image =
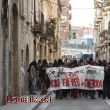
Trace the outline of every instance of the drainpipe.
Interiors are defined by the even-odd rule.
[[[7,66],[8,68],[7,62],[8,64],[7,59],[8,61],[7,56],[7,44],[6,44],[8,40],[7,41],[8,34],[7,33],[8,27],[7,22],[8,20],[7,19],[8,5],[8,0],[2,0],[2,18],[3,32],[3,104],[6,104],[7,90],[8,89],[7,86],[7,80],[8,82],[7,77],[7,72],[8,74],[7,70],[8,72],[7,68],[8,70]]]

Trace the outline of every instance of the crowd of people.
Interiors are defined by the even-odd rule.
[[[107,60],[100,61],[102,60],[94,61],[91,57],[89,60],[85,62],[81,59],[79,61],[75,59],[71,60],[66,59],[65,61],[62,61],[62,59],[54,60],[54,62],[52,63],[48,63],[46,59],[42,60],[43,61],[39,60],[37,61],[39,62],[33,61],[29,66],[28,73],[29,79],[29,83],[28,87],[30,95],[31,94],[37,94],[37,90],[40,90],[41,92],[41,94],[46,94],[48,89],[50,85],[50,80],[47,74],[46,73],[46,68],[51,67],[63,67],[74,68],[80,66],[86,65],[88,64],[96,66],[103,66],[104,68],[104,75],[103,86],[103,90],[89,90],[73,89],[60,89],[55,91],[56,95],[56,99],[60,99],[70,96],[76,99],[79,97],[83,97],[87,98],[90,97],[92,99],[96,99],[97,97],[96,98],[96,93],[98,94],[98,98],[106,99],[106,98],[110,99],[110,62],[105,61]]]

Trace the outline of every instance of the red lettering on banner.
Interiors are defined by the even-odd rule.
[[[85,87],[90,88],[102,88],[102,81],[100,80],[88,79],[86,79],[85,82]]]
[[[73,78],[75,79],[71,79],[72,86],[76,86],[74,87],[79,86],[80,86],[80,79],[78,78]]]
[[[59,85],[59,79],[54,79],[56,80],[51,80],[51,87],[59,87],[60,83]]]
[[[87,88],[102,88],[103,84],[104,83],[100,80],[89,79],[85,79],[84,87],[85,86]],[[80,79],[78,78],[65,78],[67,79],[62,79],[62,85],[66,87],[71,87],[69,86],[78,87],[80,86]],[[51,87],[52,87],[56,88],[60,86],[60,84],[59,79],[54,79],[56,80],[51,80]]]
[[[101,87],[102,89],[102,81],[100,80],[96,80],[96,87],[99,88]]]
[[[69,87],[70,86],[69,81],[69,79],[66,79],[66,87]]]
[[[71,86],[70,85],[70,82],[68,78],[66,79],[62,79],[63,85],[67,87]]]

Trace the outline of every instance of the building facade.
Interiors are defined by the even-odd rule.
[[[71,7],[71,3],[70,5],[71,0],[61,0],[62,11],[61,14],[61,36],[62,40],[66,40],[70,38],[71,22],[72,16],[71,14],[71,10],[72,8]]]
[[[28,92],[28,91],[27,70],[29,65],[33,60],[43,59],[45,58],[49,60],[53,61],[53,59],[61,57],[60,56],[60,24],[59,26],[60,18],[60,4],[59,0],[55,0],[56,7],[53,8],[52,1],[40,0],[1,0],[0,3],[0,13],[1,17],[0,22],[0,105],[5,104],[6,104],[6,96],[10,95],[14,96],[18,96],[29,93]],[[51,24],[54,25],[50,29]],[[51,34],[50,32],[51,29]]]
[[[56,59],[60,58],[60,50],[61,52],[60,45],[61,40],[60,37],[60,17],[61,9],[60,0],[52,0],[48,1],[42,1],[42,6],[43,22],[43,34],[41,34],[40,43],[40,59],[46,59],[50,62],[53,62],[54,59]]]
[[[34,13],[37,15],[35,12],[38,12],[36,8],[36,11],[35,11],[35,7],[36,7],[33,3],[38,4],[38,1],[32,0],[10,0],[2,0],[1,2],[2,6],[0,7],[1,11],[1,20],[0,18],[2,24],[0,24],[0,28],[1,34],[0,38],[2,43],[0,43],[1,47],[0,52],[0,56],[2,57],[0,60],[0,65],[2,65],[0,69],[1,73],[0,78],[2,79],[0,83],[0,98],[1,96],[0,104],[5,103],[6,99],[6,96],[10,95],[15,96],[17,96],[25,94],[27,92],[27,88],[26,79],[27,78],[26,73],[30,62],[34,61],[32,60],[37,60],[37,48],[38,36],[33,34],[32,29],[33,24],[34,26]],[[21,67],[24,71],[24,76],[22,76],[21,71]],[[23,82],[21,82],[21,77],[23,78]],[[39,17],[38,15],[37,18]]]
[[[96,59],[99,60],[99,59],[101,60],[105,60],[110,61],[110,0],[103,0],[102,2],[95,0],[95,10],[96,8],[95,17],[96,15],[94,25],[95,32],[94,35],[96,39],[96,44],[94,48],[96,56]]]

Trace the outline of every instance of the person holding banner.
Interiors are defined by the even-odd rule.
[[[56,59],[55,59],[53,64],[52,67],[58,67],[58,63]]]
[[[107,64],[106,60],[103,60],[104,71],[104,75],[103,88],[103,99],[106,99],[107,96],[109,100],[110,98],[110,62],[107,66]]]
[[[56,99],[62,99],[62,89],[58,89],[60,90],[56,90]],[[58,59],[58,67],[63,67],[63,63],[62,59]]]
[[[102,96],[102,90],[98,90],[98,98],[101,98]],[[98,66],[103,66],[103,64],[101,60],[98,60],[97,65]]]
[[[39,78],[41,79],[41,95],[46,94],[48,85],[48,81],[49,82],[47,77],[46,70],[47,66],[48,68],[48,64],[46,59],[44,59],[41,66],[39,74]]]
[[[72,89],[71,92],[71,96],[76,99],[77,99],[78,95],[78,89]],[[78,64],[76,59],[74,59],[70,65],[71,69],[72,68],[78,67]]]
[[[62,92],[62,96],[66,98],[69,93],[70,93],[70,89],[63,89]],[[64,62],[63,68],[64,67],[69,68],[69,60],[67,58]]]
[[[84,66],[84,63],[83,59],[80,59],[78,63],[78,66]],[[78,92],[79,92],[79,96],[80,98],[83,94],[84,96],[84,90],[83,89],[79,89]]]
[[[93,90],[90,90],[90,95],[91,99],[96,99],[95,96],[95,92],[97,91]],[[89,65],[96,65],[96,62],[92,59],[94,58],[90,58],[88,62]]]

